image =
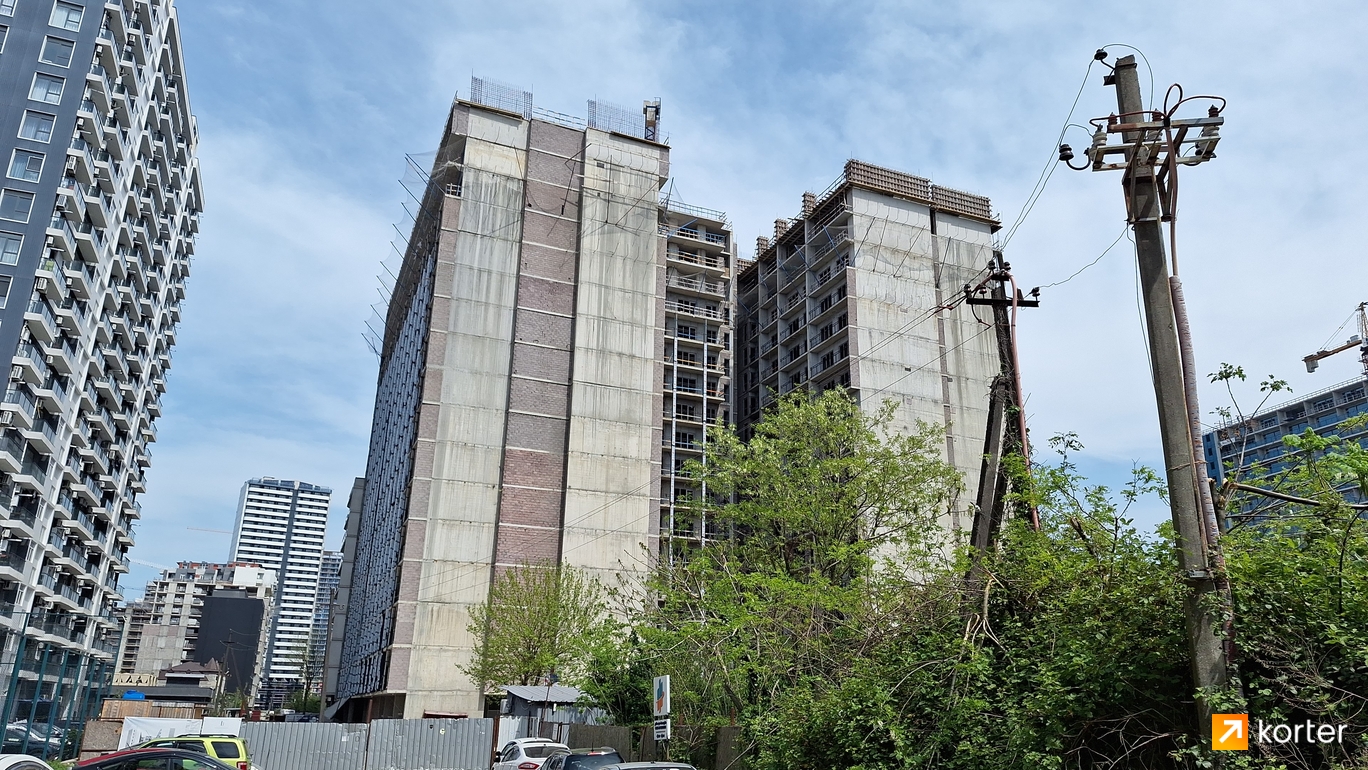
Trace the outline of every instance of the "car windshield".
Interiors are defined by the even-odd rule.
[[[607,765],[621,763],[622,759],[617,752],[609,752],[601,754],[574,754],[567,756],[564,765],[564,770],[593,770]]]
[[[547,758],[560,751],[564,752],[563,748],[555,744],[535,744],[523,746],[523,752],[527,758]]]

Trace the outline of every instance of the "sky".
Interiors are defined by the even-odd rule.
[[[1326,343],[1358,303],[1368,298],[1357,224],[1368,200],[1368,143],[1356,142],[1367,111],[1368,73],[1357,51],[1368,28],[1368,5],[1353,3],[1206,2],[1160,12],[1151,6],[1088,2],[816,2],[438,1],[179,0],[189,96],[197,121],[206,202],[137,536],[129,596],[160,568],[182,560],[225,560],[232,530],[241,484],[258,475],[301,480],[334,488],[331,545],[337,547],[351,480],[364,473],[378,361],[361,337],[397,227],[405,231],[404,155],[435,150],[453,96],[468,97],[472,74],[526,88],[539,107],[583,117],[588,98],[635,108],[645,99],[660,97],[676,195],[686,202],[729,212],[744,257],[776,218],[796,215],[803,190],[824,191],[851,157],[929,177],[938,184],[990,196],[1008,232],[1044,174],[1049,181],[1004,249],[1020,285],[1044,287],[1040,308],[1020,314],[1020,352],[1031,434],[1039,445],[1054,433],[1075,432],[1087,448],[1077,462],[1094,480],[1116,486],[1137,462],[1161,467],[1155,408],[1137,302],[1133,246],[1122,235],[1124,210],[1119,174],[1051,170],[1062,126],[1086,121],[1116,109],[1092,52],[1106,45],[1114,58],[1140,50],[1142,86],[1160,103],[1169,84],[1229,100],[1216,160],[1182,172],[1178,224],[1179,266],[1189,304],[1199,374],[1228,362],[1246,367],[1251,380],[1235,394],[1246,407],[1259,401],[1258,380],[1276,374],[1300,395],[1359,376],[1356,355],[1338,354],[1307,375],[1299,359]],[[1203,412],[1230,403],[1225,391],[1203,386]],[[1145,526],[1167,514],[1152,503],[1136,514]],[[1072,128],[1065,138],[1081,156],[1089,135]]]

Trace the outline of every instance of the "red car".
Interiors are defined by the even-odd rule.
[[[83,770],[234,770],[236,769],[203,754],[181,749],[151,748],[133,748],[78,762],[74,767]]]

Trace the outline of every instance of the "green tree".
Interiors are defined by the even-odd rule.
[[[320,700],[319,696],[301,688],[291,693],[285,702],[284,707],[297,712],[316,714],[320,712]]]
[[[533,685],[553,675],[572,684],[581,680],[587,661],[612,628],[603,587],[596,579],[572,565],[532,564],[505,571],[492,585],[488,601],[472,609],[468,631],[476,640],[472,663],[461,670],[486,689],[507,684]]]
[[[738,500],[707,510],[732,535],[721,542],[706,542],[652,575],[651,598],[632,618],[634,634],[594,658],[588,679],[603,686],[594,696],[609,709],[640,697],[649,675],[669,673],[678,722],[703,728],[735,722],[744,728],[748,761],[754,770],[817,768],[1140,768],[1212,766],[1210,752],[1195,744],[1182,603],[1185,597],[1168,523],[1152,534],[1137,530],[1129,512],[1141,498],[1164,500],[1160,476],[1141,466],[1119,491],[1088,483],[1072,460],[1083,447],[1069,434],[1051,441],[1057,456],[1035,458],[1029,479],[1019,458],[1013,462],[1020,504],[1039,508],[1041,529],[1011,519],[984,563],[984,579],[967,592],[967,554],[948,547],[940,521],[959,485],[939,457],[939,437],[931,428],[900,436],[887,431],[889,411],[866,415],[836,393],[817,397],[789,396],[764,418],[750,443],[720,430],[701,474],[712,492]],[[1253,713],[1266,719],[1349,723],[1343,746],[1269,746],[1226,760],[1226,768],[1368,768],[1368,523],[1345,503],[1343,491],[1368,479],[1368,452],[1346,438],[1310,433],[1285,441],[1293,457],[1282,491],[1306,496],[1306,504],[1289,503],[1276,518],[1235,514],[1225,545],[1236,610],[1236,664]],[[682,753],[707,757],[706,728]]]
[[[710,435],[708,464],[692,464],[687,470],[706,483],[711,495],[737,501],[712,507],[707,514],[735,536],[707,543],[659,566],[646,594],[654,598],[636,619],[636,641],[601,659],[590,679],[620,685],[614,693],[638,693],[648,673],[672,675],[674,711],[683,723],[705,727],[757,715],[807,681],[838,681],[872,639],[869,629],[888,629],[887,617],[906,618],[923,610],[921,597],[908,598],[886,589],[890,573],[930,573],[952,557],[939,524],[961,484],[957,473],[941,459],[942,433],[926,425],[909,434],[892,430],[894,407],[888,404],[869,415],[843,393],[833,390],[812,398],[801,392],[782,398],[746,443],[726,427]]]

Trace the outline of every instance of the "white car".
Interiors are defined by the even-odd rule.
[[[519,738],[508,742],[500,752],[496,761],[490,770],[539,770],[546,759],[556,754],[569,752],[569,746],[542,738]]]
[[[0,770],[50,770],[51,766],[47,762],[35,757],[27,755],[4,755],[0,757]]]

